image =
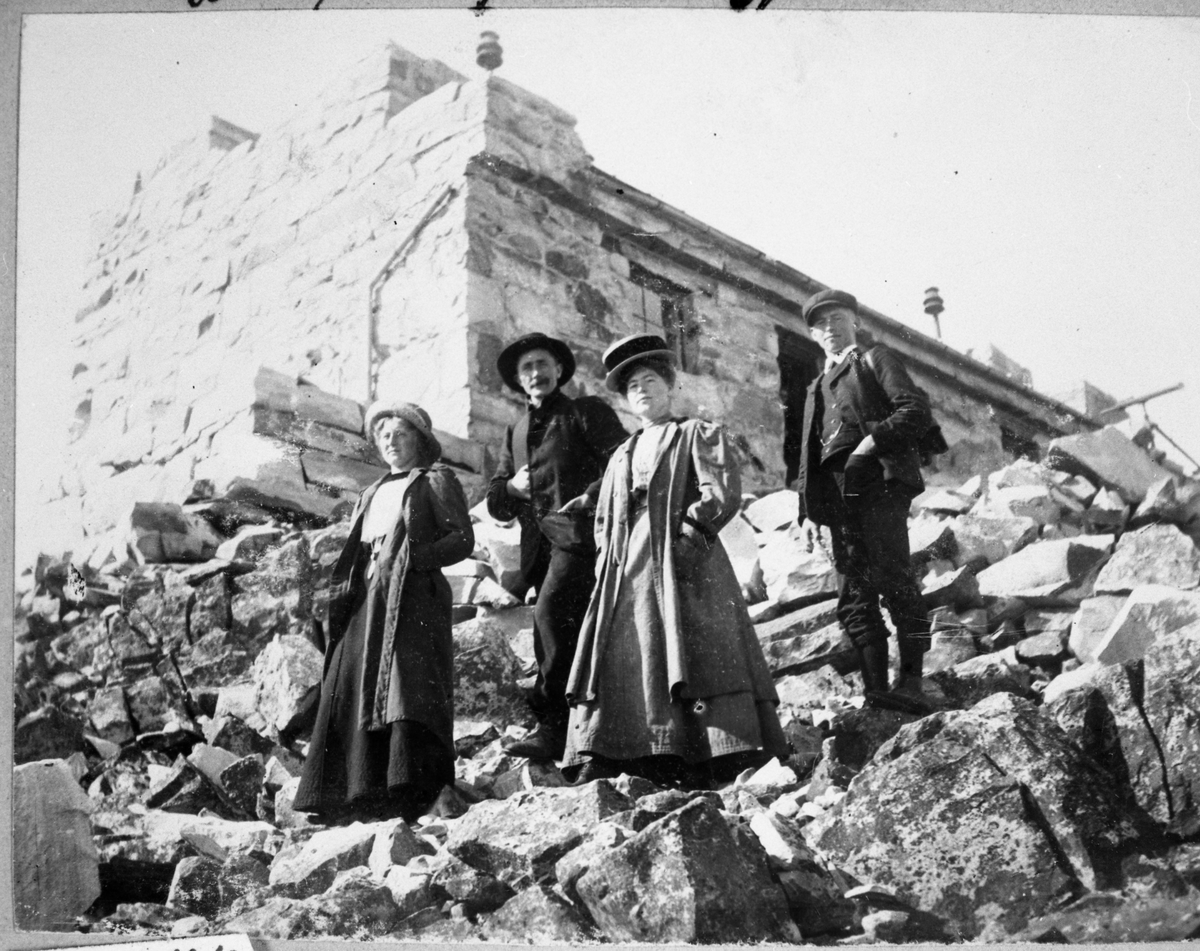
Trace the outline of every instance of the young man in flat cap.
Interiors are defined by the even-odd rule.
[[[825,289],[808,300],[801,311],[812,336],[825,352],[824,370],[806,391],[798,487],[801,525],[809,550],[820,541],[819,526],[829,526],[833,560],[842,577],[836,614],[858,653],[868,704],[923,713],[930,708],[921,691],[922,658],[928,645],[929,621],[911,566],[906,518],[912,498],[924,488],[917,443],[933,424],[927,397],[913,383],[899,358],[886,347],[876,346],[865,352],[858,344],[858,306],[852,294]],[[880,609],[881,597],[897,631],[901,673],[896,684],[889,689],[887,631]]]
[[[505,748],[514,755],[545,759],[561,758],[565,744],[568,709],[565,692],[581,625],[595,580],[594,569],[593,510],[608,457],[629,436],[611,407],[597,397],[568,398],[560,389],[575,373],[575,357],[565,342],[537,332],[514,341],[500,354],[496,366],[506,385],[527,397],[527,414],[506,432],[500,463],[490,482],[487,499],[489,514],[500,520],[520,519],[522,591],[537,588],[534,616],[534,643],[539,672],[529,699],[539,725],[527,738]]]

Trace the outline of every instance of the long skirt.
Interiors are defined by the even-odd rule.
[[[321,697],[300,784],[292,807],[299,811],[317,813],[330,822],[400,817],[409,823],[429,809],[443,787],[454,782],[454,756],[429,728],[416,721],[402,720],[388,724],[384,730],[364,730],[358,726],[362,700],[362,658],[366,656],[367,631],[367,592],[355,611],[343,638],[333,647],[321,687]]]
[[[678,757],[691,765],[736,753],[762,750],[765,735],[780,732],[773,702],[757,702],[750,690],[695,699],[680,699],[671,695],[666,655],[667,636],[653,585],[653,556],[649,516],[644,510],[631,529],[611,628],[603,639],[604,652],[599,661],[596,700],[572,706],[563,767],[583,763],[590,755],[624,761],[663,756]]]

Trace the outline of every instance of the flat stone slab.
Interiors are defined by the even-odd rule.
[[[798,499],[795,491],[786,489],[774,492],[760,498],[753,502],[744,509],[744,516],[758,532],[770,532],[784,528],[798,520]]]
[[[1117,490],[1127,502],[1136,504],[1142,500],[1155,482],[1170,474],[1151,460],[1146,453],[1115,428],[1110,426],[1097,431],[1056,438],[1050,442],[1046,463],[1052,468],[1084,476],[1092,481]]]
[[[855,668],[857,662],[853,645],[838,622],[814,631],[791,637],[782,637],[762,644],[764,655],[773,676],[779,677],[785,674],[799,674],[816,670],[829,664],[843,674]]]
[[[1073,538],[1032,545],[981,572],[978,577],[980,592],[985,596],[1019,598],[1034,606],[1077,603],[1092,592],[1080,590],[1089,576],[1089,572],[1105,558],[1104,552],[1089,544],[1082,544]]]
[[[958,551],[954,562],[961,566],[981,558],[990,565],[1005,559],[1020,550],[1038,537],[1038,523],[1033,519],[1025,517],[1003,518],[968,515],[951,519],[949,523],[954,534]]]
[[[1188,592],[1164,585],[1143,585],[1134,589],[1117,613],[1094,651],[1095,659],[1106,664],[1127,664],[1141,659],[1154,642],[1200,619],[1200,592]]]
[[[1095,592],[1113,594],[1128,592],[1143,584],[1160,584],[1186,590],[1200,586],[1200,550],[1192,540],[1172,524],[1154,524],[1124,533],[1117,544],[1112,557],[1097,576]]]

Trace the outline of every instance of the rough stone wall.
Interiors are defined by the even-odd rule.
[[[105,530],[131,501],[182,500],[212,455],[241,468],[296,465],[281,448],[254,439],[253,379],[263,365],[336,394],[364,401],[371,380],[380,393],[418,400],[429,408],[441,430],[466,433],[468,412],[465,334],[442,334],[436,351],[427,346],[433,331],[466,327],[462,177],[469,156],[483,149],[486,94],[463,95],[465,80],[446,67],[389,46],[363,59],[342,84],[276,128],[229,150],[209,147],[206,136],[181,144],[141,181],[128,206],[108,220],[85,282],[78,324],[72,464],[48,494],[90,534]],[[396,354],[405,350],[422,358],[405,364],[438,369],[434,374],[396,373]]]
[[[632,332],[663,332],[660,297],[631,279],[631,260],[623,254],[607,250],[602,226],[480,162],[469,177],[467,211],[469,290],[473,363],[478,373],[472,396],[471,438],[499,446],[505,426],[516,419],[522,403],[495,374],[495,358],[505,342],[526,332],[543,331],[571,342],[579,366],[569,392],[599,394],[612,401],[629,429],[637,428],[622,399],[605,390],[601,355],[610,342]],[[783,418],[778,396],[779,382],[775,325],[791,318],[739,293],[735,288],[704,280],[668,260],[641,255],[633,264],[691,292],[691,320],[699,332],[693,344],[694,362],[680,376],[676,410],[723,422],[746,453],[763,463],[745,467],[746,489],[779,487],[783,478],[782,446]],[[586,194],[587,181],[573,183]]]

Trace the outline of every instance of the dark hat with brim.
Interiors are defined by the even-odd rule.
[[[551,353],[562,366],[562,374],[557,382],[560,387],[569,381],[575,372],[576,364],[575,358],[568,344],[561,340],[549,336],[543,333],[538,332],[523,336],[508,345],[500,354],[497,360],[497,369],[505,384],[512,389],[523,393],[517,374],[517,367],[521,356],[530,351],[540,349]]]
[[[819,309],[832,306],[840,306],[848,308],[854,313],[858,314],[858,304],[856,298],[847,292],[831,289],[818,292],[806,301],[802,309],[802,316],[807,326],[811,326],[816,313]]]
[[[436,462],[442,456],[442,448],[440,442],[434,434],[428,413],[421,407],[412,403],[390,400],[378,400],[371,405],[366,414],[364,428],[367,438],[373,442],[375,438],[374,427],[379,421],[391,417],[403,419],[407,423],[421,436],[425,446],[428,463]]]
[[[605,382],[608,389],[615,392],[620,392],[620,383],[625,371],[635,363],[652,360],[665,362],[673,367],[676,362],[675,352],[668,348],[666,341],[658,335],[643,333],[626,336],[612,344],[603,354],[603,362],[607,373]]]

